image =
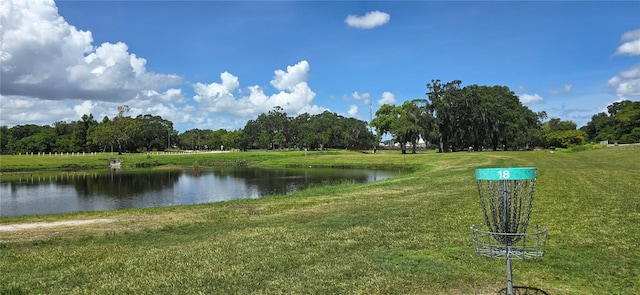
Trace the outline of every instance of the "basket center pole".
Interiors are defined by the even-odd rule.
[[[506,266],[507,282],[507,295],[513,295],[513,284],[512,273],[511,252],[511,246],[507,246]]]

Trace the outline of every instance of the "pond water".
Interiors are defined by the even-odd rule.
[[[398,172],[376,170],[356,169],[300,168],[274,169],[261,169],[242,167],[226,167],[213,169],[199,170],[146,171],[64,172],[57,174],[25,174],[5,180],[0,177],[0,217],[53,214],[89,211],[102,211],[118,209],[195,204],[225,201],[236,199],[258,198],[266,195],[286,194],[315,185],[332,184],[344,182],[361,183],[384,179],[394,176]]]

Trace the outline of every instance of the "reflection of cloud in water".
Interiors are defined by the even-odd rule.
[[[45,177],[27,176],[15,181],[0,181],[0,216],[4,217],[13,216],[51,214],[85,211],[100,211],[127,208],[136,208],[204,203],[226,201],[235,199],[258,198],[267,195],[286,194],[315,185],[332,184],[346,182],[360,183],[378,180],[394,176],[394,172],[375,170],[353,170],[312,168],[296,169],[281,169],[277,170],[240,167],[225,167],[217,169],[139,172],[122,171],[117,172],[64,174],[52,174]]]

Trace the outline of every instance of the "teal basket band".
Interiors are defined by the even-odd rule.
[[[522,180],[537,179],[537,168],[528,167],[526,168],[488,168],[476,169],[476,180]]]

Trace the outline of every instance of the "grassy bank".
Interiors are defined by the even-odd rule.
[[[575,153],[523,152],[499,152],[401,155],[396,152],[383,152],[377,155],[348,152],[319,153],[311,156],[301,152],[219,153],[227,160],[260,161],[261,165],[321,165],[411,167],[414,172],[392,179],[372,183],[317,187],[290,195],[203,205],[8,219],[0,219],[0,225],[39,221],[104,220],[93,224],[64,225],[0,232],[0,294],[384,294],[494,294],[505,285],[505,261],[480,257],[473,252],[468,227],[482,220],[473,170],[480,167],[533,166],[540,170],[531,222],[549,227],[547,251],[543,259],[532,261],[514,261],[514,281],[516,285],[541,289],[550,294],[640,294],[640,253],[636,245],[640,238],[637,226],[640,219],[640,149],[601,149]]]
[[[123,169],[150,168],[162,169],[176,167],[205,167],[237,165],[280,166],[328,166],[337,167],[346,166],[350,167],[387,168],[399,168],[408,167],[412,163],[402,162],[388,162],[384,152],[378,157],[371,157],[364,161],[360,161],[363,155],[372,155],[366,152],[337,150],[303,152],[305,151],[270,151],[259,150],[246,152],[211,152],[170,154],[172,153],[129,154],[105,153],[78,155],[0,155],[0,172],[6,173],[14,173],[52,170],[56,171],[65,170],[70,171],[92,169],[106,169],[110,160],[117,158],[122,160],[121,164]],[[398,152],[388,153],[394,154]]]

